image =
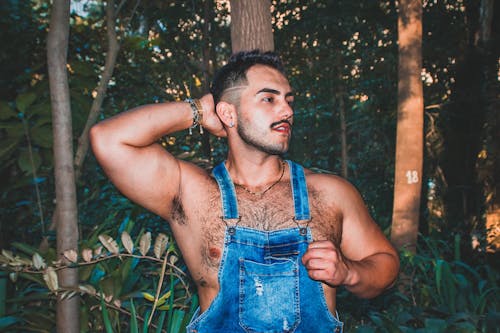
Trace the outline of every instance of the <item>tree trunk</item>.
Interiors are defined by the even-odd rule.
[[[97,89],[97,93],[90,110],[84,130],[78,140],[78,146],[74,162],[75,166],[75,172],[76,180],[78,180],[81,174],[84,160],[87,154],[89,146],[89,132],[91,127],[96,122],[101,110],[102,105],[105,97],[108,85],[113,73],[118,53],[120,47],[115,30],[115,7],[114,0],[108,0],[106,8],[107,35],[108,39],[108,49],[106,57],[104,69],[99,83]]]
[[[52,113],[52,117],[54,144],[54,163],[57,209],[57,252],[62,260],[66,261],[62,255],[65,250],[78,248],[78,232],[76,194],[73,159],[71,111],[70,106],[70,98],[67,71],[67,57],[69,30],[70,1],[61,0],[53,0],[49,32],[47,39],[47,54]],[[68,333],[79,332],[79,296],[62,299],[59,293],[57,305],[57,331]],[[78,272],[76,268],[59,270],[59,284],[62,289],[72,289],[78,287]]]
[[[204,19],[203,28],[202,49],[203,59],[202,63],[203,79],[203,83],[202,88],[204,93],[208,92],[210,87],[211,67],[210,65],[211,61],[211,49],[212,51],[210,35],[211,37],[211,26],[213,23],[214,9],[214,5],[213,0],[205,0],[204,7]],[[204,131],[202,135],[202,150],[205,157],[211,162],[211,156],[212,150],[210,140],[210,135],[208,131]]]
[[[230,0],[231,12],[231,32],[232,52],[235,53],[240,51],[258,49],[262,51],[274,51],[274,46],[273,31],[271,21],[270,3],[269,0]]]
[[[341,148],[341,158],[342,156],[341,165],[342,165],[341,170],[341,174],[346,180],[348,177],[348,156],[347,133],[347,129],[345,109],[344,96],[342,93],[338,95],[339,108],[340,122]]]
[[[482,127],[482,151],[478,154],[477,169],[477,173],[480,182],[483,188],[484,204],[486,212],[486,252],[494,252],[500,251],[500,181],[499,177],[500,173],[500,164],[497,159],[500,153],[500,131],[499,127],[500,120],[499,85],[497,77],[497,56],[500,50],[498,46],[499,35],[492,32],[492,25],[495,13],[494,0],[481,0],[479,12],[479,30],[477,34],[478,38],[476,45],[480,57],[481,75],[481,99],[484,103],[485,121]]]
[[[398,107],[394,198],[391,239],[398,249],[405,248],[415,253],[418,231],[419,213],[422,178],[423,152],[423,88],[421,79],[422,57],[422,5],[421,0],[400,0],[399,5],[398,30],[399,56]]]

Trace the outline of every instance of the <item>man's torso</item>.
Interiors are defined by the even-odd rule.
[[[259,230],[268,231],[290,228],[307,225],[310,229],[314,240],[331,240],[336,246],[340,246],[342,227],[342,218],[339,210],[333,202],[326,202],[322,193],[316,190],[315,181],[320,180],[320,175],[309,173],[307,177],[310,207],[312,220],[308,221],[295,221],[293,200],[291,187],[288,175],[280,182],[262,196],[250,193],[240,186],[235,186],[238,202],[239,220],[223,220],[220,192],[216,182],[212,177],[197,175],[185,183],[182,188],[180,198],[175,200],[170,221],[173,232],[193,279],[197,285],[201,310],[205,311],[219,291],[218,272],[224,245],[224,237],[226,226],[236,225]],[[335,309],[335,289],[324,286],[325,296],[331,311]]]

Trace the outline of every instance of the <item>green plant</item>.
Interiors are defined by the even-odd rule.
[[[153,242],[149,231],[141,229],[134,242],[127,229],[133,229],[133,220],[128,220],[120,226],[124,229],[121,233],[119,242],[110,236],[100,232],[102,228],[97,228],[97,235],[92,235],[79,250],[68,250],[63,255],[70,264],[64,264],[56,258],[53,248],[42,254],[25,244],[14,243],[16,253],[2,249],[0,261],[3,270],[10,271],[11,277],[18,280],[17,296],[9,300],[11,311],[0,320],[0,328],[51,331],[54,326],[54,307],[57,294],[61,297],[73,297],[78,293],[82,299],[81,319],[83,332],[101,331],[112,332],[127,330],[134,332],[147,332],[152,329],[156,332],[179,332],[184,327],[197,306],[196,296],[192,292],[184,265],[179,258],[178,251],[167,235],[159,233]],[[57,271],[66,268],[79,269],[81,284],[75,289],[60,288],[57,277]],[[50,307],[50,311],[39,311],[40,304]],[[34,312],[34,305],[38,305],[37,313]],[[45,320],[37,319],[41,314]]]
[[[418,333],[422,332],[453,332],[472,333],[478,332],[491,333],[500,331],[497,324],[500,318],[499,303],[500,289],[498,285],[500,278],[498,270],[484,262],[473,264],[460,260],[459,242],[421,237],[417,254],[401,252],[401,279],[400,284],[372,301],[356,299],[344,292],[340,292],[338,304],[341,311],[343,306],[347,305],[348,316],[345,320],[348,324],[346,331],[359,333],[372,332]]]

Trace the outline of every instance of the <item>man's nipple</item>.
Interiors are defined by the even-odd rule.
[[[220,249],[212,247],[210,248],[209,249],[209,256],[214,259],[218,259],[221,255],[221,253]]]

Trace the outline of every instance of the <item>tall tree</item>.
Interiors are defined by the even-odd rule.
[[[62,253],[67,250],[78,248],[78,234],[76,188],[73,160],[73,148],[72,125],[67,67],[67,58],[69,31],[70,2],[66,0],[53,0],[50,23],[50,27],[47,39],[47,55],[49,79],[52,113],[55,185],[56,189],[57,213],[57,251],[61,260],[66,261]],[[57,305],[57,331],[66,333],[79,332],[79,297],[75,296],[64,298],[59,293]],[[69,288],[76,288],[78,284],[78,270],[74,268],[67,268],[59,271],[59,286],[64,289]]]
[[[274,40],[271,19],[270,4],[269,0],[233,0],[230,2],[231,8],[231,35],[232,49],[233,53],[244,50],[260,49],[262,51],[270,51],[274,50]]]
[[[422,182],[423,154],[423,87],[421,79],[422,57],[422,0],[400,0],[398,6],[399,10],[398,23],[399,63],[397,126],[394,197],[391,239],[397,248],[405,248],[415,253],[418,231],[419,213]]]
[[[99,114],[105,97],[109,82],[112,76],[115,66],[118,53],[120,47],[115,29],[115,25],[116,19],[119,9],[115,11],[115,4],[114,0],[108,0],[106,4],[106,28],[107,32],[108,46],[104,68],[98,86],[96,90],[97,94],[93,101],[85,127],[78,141],[79,144],[75,156],[75,175],[77,180],[80,176],[82,171],[83,163],[89,147],[89,132],[91,127],[97,120]]]
[[[500,132],[499,128],[500,118],[500,101],[499,97],[500,86],[497,71],[498,56],[500,49],[498,45],[498,36],[492,29],[495,10],[494,0],[481,0],[479,8],[479,24],[476,46],[479,56],[481,82],[480,97],[484,104],[485,121],[482,125],[482,151],[477,155],[478,159],[476,163],[479,180],[483,188],[486,214],[487,246],[487,252],[493,252],[500,251],[500,165],[497,157],[500,152]],[[500,11],[497,2],[497,16]]]

